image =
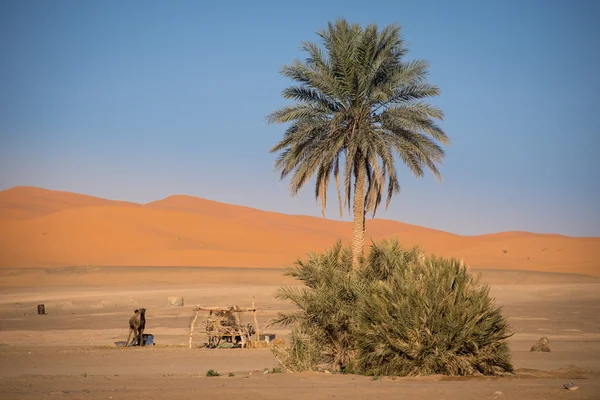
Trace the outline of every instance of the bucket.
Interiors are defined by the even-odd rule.
[[[39,304],[37,307],[38,315],[44,315],[45,313],[45,305],[43,304]]]
[[[274,340],[276,336],[275,334],[266,333],[264,334],[260,334],[259,337],[259,341],[264,341],[268,343]]]
[[[145,346],[150,346],[154,345],[154,336],[151,334],[143,334],[143,338]]]
[[[154,345],[154,336],[151,334],[144,334],[142,335],[142,339],[143,341],[145,346],[150,346]],[[129,347],[132,347],[135,340],[134,340],[130,343]]]

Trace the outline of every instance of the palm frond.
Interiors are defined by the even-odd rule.
[[[391,25],[380,28],[374,24],[363,27],[339,18],[317,32],[320,42],[302,42],[302,50],[308,55],[304,61],[297,60],[282,67],[281,73],[295,83],[283,91],[283,97],[296,103],[276,110],[267,117],[268,123],[290,123],[283,138],[270,151],[280,154],[274,165],[283,178],[291,177],[289,189],[293,196],[315,175],[315,196],[325,214],[329,182],[334,178],[341,212],[341,197],[345,198],[343,206],[351,210],[353,196],[364,196],[366,210],[375,215],[381,202],[386,197],[386,208],[400,189],[395,160],[400,160],[415,176],[422,177],[426,169],[439,178],[439,167],[445,154],[440,145],[449,143],[449,138],[437,122],[444,118],[443,112],[425,101],[440,94],[439,88],[427,81],[429,64],[424,60],[404,61],[407,52],[399,25]],[[354,193],[354,178],[358,173],[357,168],[367,171],[368,184],[364,193]]]

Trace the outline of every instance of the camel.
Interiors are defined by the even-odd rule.
[[[146,321],[145,316],[146,308],[141,308],[134,311],[134,315],[130,318],[129,323],[130,326],[128,338],[126,342],[126,347],[133,344],[137,339],[137,344],[141,346],[145,345],[143,338],[143,333],[145,326]],[[133,339],[131,339],[132,335],[133,333]],[[132,340],[130,344],[130,339]]]

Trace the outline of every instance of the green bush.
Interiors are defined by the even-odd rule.
[[[321,352],[317,345],[317,341],[313,338],[306,334],[301,334],[298,327],[293,327],[291,333],[289,345],[283,345],[277,344],[272,347],[272,351],[274,355],[286,369],[292,372],[298,372],[314,370],[321,360]]]
[[[361,372],[377,375],[426,375],[431,374],[464,375],[480,374],[493,375],[512,370],[509,351],[506,340],[509,336],[506,320],[501,314],[500,308],[495,307],[487,286],[480,285],[478,279],[469,274],[465,265],[454,259],[448,260],[434,256],[426,257],[418,250],[407,252],[400,249],[396,242],[384,242],[379,246],[375,245],[365,266],[364,276],[378,276],[379,280],[369,279],[370,288],[361,299],[357,308],[356,318],[360,325],[357,336],[358,352],[357,364]],[[381,267],[382,259],[388,267]]]
[[[216,371],[212,369],[211,369],[206,372],[206,377],[217,377],[221,375]]]
[[[337,244],[330,250],[320,255],[311,254],[307,262],[299,260],[286,273],[303,282],[304,288],[281,288],[277,297],[291,301],[298,307],[297,311],[280,314],[275,323],[293,326],[291,340],[287,348],[275,347],[274,351],[286,368],[295,371],[314,369],[321,367],[343,372],[356,372],[372,376],[389,375],[419,375],[436,374],[459,375],[479,374],[492,375],[513,370],[506,340],[509,336],[507,322],[489,295],[489,287],[481,285],[468,271],[462,262],[424,255],[420,249],[405,250],[395,241],[385,241],[373,244],[361,270],[352,271],[351,252]]]
[[[285,275],[294,277],[306,284],[303,288],[291,287],[280,288],[277,298],[291,301],[297,306],[298,311],[279,314],[274,323],[293,326],[288,355],[283,354],[281,348],[275,347],[276,355],[287,369],[294,371],[316,369],[321,363],[337,371],[350,363],[355,349],[354,336],[355,323],[353,319],[354,307],[359,297],[358,282],[351,273],[352,257],[350,249],[343,249],[339,242],[330,250],[320,255],[311,253],[307,262],[298,259],[295,265],[289,268]]]

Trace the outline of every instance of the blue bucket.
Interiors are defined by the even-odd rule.
[[[143,334],[143,339],[145,346],[150,346],[154,345],[154,336],[151,334]],[[118,347],[122,347],[126,346],[126,342],[124,341],[113,342]],[[129,346],[129,347],[133,347],[134,340]]]
[[[151,334],[147,334],[149,335],[144,334],[143,337],[144,342],[145,346],[154,345],[154,336]]]

